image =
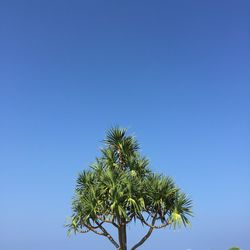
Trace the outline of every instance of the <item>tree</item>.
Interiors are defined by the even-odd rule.
[[[228,250],[240,250],[240,248],[236,247],[232,247]]]
[[[80,233],[92,232],[96,234],[107,238],[117,250],[127,250],[127,225],[133,221],[138,221],[148,228],[146,233],[130,250],[134,250],[140,247],[150,236],[154,230],[165,228],[168,226],[176,227],[182,225],[186,226],[190,223],[188,217],[192,215],[192,201],[177,187],[172,179],[163,175],[153,173],[149,168],[149,161],[139,153],[139,144],[133,136],[127,135],[126,129],[115,127],[108,131],[104,143],[104,147],[101,151],[101,156],[97,158],[94,163],[90,166],[90,170],[85,170],[79,174],[75,191],[75,195],[72,204],[73,211],[70,222],[67,226],[69,232]],[[117,241],[108,231],[107,225],[114,227],[118,233]]]

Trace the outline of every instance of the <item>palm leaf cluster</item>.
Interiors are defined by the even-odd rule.
[[[118,228],[118,229],[125,226],[132,221],[139,221],[144,225],[148,226],[150,230],[165,227],[169,225],[174,227],[182,225],[186,226],[190,223],[188,217],[192,215],[192,204],[190,199],[177,187],[172,179],[163,175],[159,175],[152,172],[149,167],[149,161],[139,153],[139,144],[133,136],[127,135],[127,130],[116,127],[108,131],[107,135],[104,141],[104,147],[101,151],[101,156],[96,158],[95,162],[91,165],[89,170],[85,170],[79,174],[72,206],[73,213],[68,227],[70,231],[79,232],[85,232],[92,231],[98,234],[111,237],[114,245],[119,249],[119,243],[115,245],[115,241],[109,234],[104,227],[106,223],[108,223]]]

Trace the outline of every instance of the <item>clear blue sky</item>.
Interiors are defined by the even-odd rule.
[[[217,1],[117,0],[106,1],[88,0],[74,1],[58,0],[24,1],[1,0],[0,5],[0,186],[1,193],[0,218],[0,249],[5,250],[92,250],[112,249],[110,242],[91,234],[67,238],[63,225],[70,214],[70,204],[77,174],[91,163],[98,152],[106,130],[115,123],[128,128],[130,132],[135,134],[141,143],[142,153],[148,156],[154,170],[172,176],[180,187],[189,194],[194,201],[195,216],[192,220],[192,229],[165,230],[154,233],[152,237],[141,249],[150,250],[223,250],[237,244],[245,250],[250,249],[250,209],[250,172],[250,85],[250,1]],[[143,231],[130,229],[130,241],[135,241]]]

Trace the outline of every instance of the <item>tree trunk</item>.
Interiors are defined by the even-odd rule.
[[[119,225],[118,232],[119,236],[120,250],[127,250],[127,240],[126,229],[126,225],[125,221],[121,221],[121,224]]]

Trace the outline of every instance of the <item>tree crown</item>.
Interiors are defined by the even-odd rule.
[[[127,130],[116,127],[109,130],[104,141],[104,147],[101,151],[101,156],[96,158],[95,162],[91,165],[89,170],[85,170],[78,175],[75,196],[72,203],[73,213],[71,219],[71,223],[68,224],[69,231],[78,232],[86,232],[91,231],[103,235],[108,234],[104,226],[106,222],[118,228],[128,224],[132,221],[139,221],[143,224],[149,227],[150,230],[162,228],[168,226],[176,227],[182,225],[186,226],[190,223],[188,217],[192,215],[192,202],[175,184],[172,178],[159,174],[155,174],[150,170],[148,159],[142,156],[139,151],[139,145],[136,139],[132,136],[127,134]]]

